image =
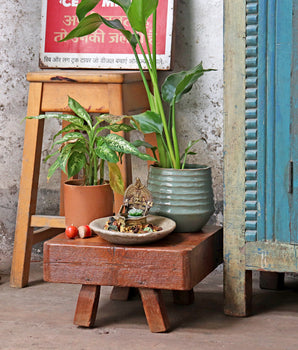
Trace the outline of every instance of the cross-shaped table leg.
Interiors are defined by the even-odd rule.
[[[88,327],[93,327],[96,319],[97,312],[100,293],[100,286],[96,285],[82,285],[79,295],[76,308],[74,320],[74,324],[79,326]]]
[[[170,327],[163,298],[160,290],[145,288],[138,288],[141,296],[146,317],[151,332],[166,332]],[[79,326],[88,327],[93,327],[96,319],[97,312],[100,293],[100,286],[94,285],[82,285],[79,295],[74,319],[74,324]]]

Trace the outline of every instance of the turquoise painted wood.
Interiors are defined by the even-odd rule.
[[[246,239],[249,241],[255,241],[257,237],[257,225],[258,205],[257,201],[258,185],[258,131],[258,71],[259,73],[258,64],[258,0],[247,1],[246,30],[246,75],[245,128],[246,147],[245,158],[246,175],[245,192],[245,209]]]
[[[251,313],[252,289],[252,270],[282,273],[291,272],[298,273],[298,106],[298,0],[225,0],[225,62],[225,91],[224,95],[225,103],[224,182],[225,186],[224,199],[224,263],[225,313],[234,316],[245,316]],[[245,46],[242,41],[245,29]]]
[[[246,181],[245,196],[246,206],[245,229],[247,242],[260,241],[298,243],[297,226],[297,208],[298,204],[297,191],[298,180],[296,171],[298,154],[298,126],[295,120],[295,97],[297,93],[297,23],[293,19],[297,13],[297,6],[296,1],[288,0],[248,0],[247,4],[246,27],[246,124],[246,152],[245,156],[246,164]],[[293,193],[289,192],[291,174],[294,174]]]
[[[267,58],[267,23],[268,23],[266,14],[267,12],[267,2],[262,0],[259,4],[258,29],[258,112],[257,110],[258,118],[258,136],[257,140],[258,144],[258,163],[257,167],[258,179],[258,183],[257,192],[259,193],[258,198],[258,215],[257,222],[258,232],[255,236],[261,241],[265,240],[266,219],[265,214],[266,213],[265,206],[265,193],[266,157],[265,153],[266,145],[266,111],[267,105],[265,95],[266,97],[266,77],[267,68],[266,64]]]
[[[297,206],[298,198],[298,43],[298,2],[294,0],[293,11],[293,25],[292,66],[292,74],[291,87],[292,93],[291,108],[291,157],[293,161],[293,194],[290,198],[290,206],[291,210],[290,212],[291,216],[290,220],[291,224],[290,228],[291,234],[291,243],[297,244],[298,240],[298,210]]]
[[[293,195],[288,190],[290,177],[291,145],[290,127],[291,121],[291,97],[292,93],[291,89],[292,47],[293,36],[292,33],[292,15],[293,1],[282,1],[278,0],[276,6],[276,16],[277,20],[276,27],[276,65],[275,70],[276,74],[275,83],[275,173],[275,203],[274,230],[269,239],[284,242],[290,242],[290,200]]]

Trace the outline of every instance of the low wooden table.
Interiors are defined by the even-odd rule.
[[[173,233],[161,240],[148,245],[128,246],[111,244],[97,236],[87,239],[68,240],[63,233],[44,243],[44,281],[59,283],[73,283],[82,285],[77,304],[74,320],[74,324],[87,327],[93,326],[95,322],[101,286],[130,287],[138,288],[141,296],[145,313],[151,332],[163,332],[169,330],[170,326],[162,296],[161,289],[174,290],[174,302],[191,302],[193,298],[193,287],[218,266],[222,261],[222,227],[207,226],[199,233]]]

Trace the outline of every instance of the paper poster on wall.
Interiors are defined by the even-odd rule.
[[[84,37],[76,38],[63,42],[58,41],[62,39],[78,24],[78,20],[76,16],[76,8],[80,1],[78,0],[42,0],[42,26],[40,56],[40,68],[82,68],[105,69],[138,69],[131,47],[124,36],[119,31],[109,28],[103,24],[98,28],[96,32]],[[157,11],[157,65],[160,70],[170,70],[171,62],[174,7],[175,0],[159,0]],[[107,19],[112,19],[119,18],[125,28],[129,28],[129,23],[122,8],[109,0],[101,0],[98,5],[94,8],[93,12],[97,12]],[[152,15],[148,22],[147,28],[149,35],[149,42],[151,42],[152,32]],[[142,64],[144,64],[143,59],[140,54]],[[145,41],[141,36],[141,42]]]

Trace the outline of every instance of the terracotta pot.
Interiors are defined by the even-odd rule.
[[[151,166],[149,170],[148,183],[148,188],[151,192],[153,199],[153,206],[150,210],[150,214],[168,217],[176,222],[176,232],[198,232],[208,221],[214,210],[213,195],[211,173],[211,168],[206,166],[194,165],[187,165],[187,168],[182,170],[180,169],[162,168]]]
[[[72,225],[79,226],[88,224],[95,219],[108,216],[113,215],[113,192],[109,184],[106,184],[94,186],[83,186],[82,180],[69,180],[64,183],[64,195],[65,217],[66,226]]]

